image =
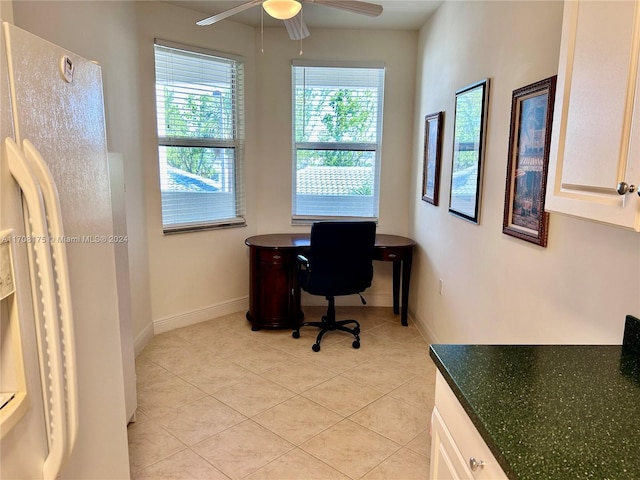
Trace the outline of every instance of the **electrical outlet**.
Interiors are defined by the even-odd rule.
[[[439,295],[443,295],[444,283],[443,279],[441,277],[438,281],[438,291]]]

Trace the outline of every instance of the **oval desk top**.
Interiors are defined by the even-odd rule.
[[[245,241],[245,245],[249,246],[278,249],[279,248],[296,248],[309,246],[310,242],[310,233],[277,233],[275,234],[265,234],[248,237]],[[375,246],[379,248],[410,247],[414,246],[415,242],[411,239],[406,237],[394,235],[377,233]]]

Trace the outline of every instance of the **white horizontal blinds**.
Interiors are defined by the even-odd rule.
[[[166,232],[244,223],[244,197],[241,169],[243,154],[243,63],[241,58],[177,44],[156,40],[155,51],[156,73],[156,99],[163,226]]]
[[[302,221],[320,218],[377,218],[378,212],[380,157],[382,132],[382,111],[384,92],[384,64],[319,64],[295,62],[292,68],[293,100],[294,174],[293,219]]]

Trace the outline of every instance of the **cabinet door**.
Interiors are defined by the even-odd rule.
[[[494,456],[442,375],[438,371],[436,376],[435,405],[432,417],[432,479],[449,478],[447,472],[453,472],[453,478],[469,478],[475,480],[507,480],[506,475]],[[471,468],[472,462],[476,462],[475,468]]]
[[[473,479],[472,474],[466,466],[465,462],[452,437],[441,417],[436,407],[433,411],[432,418],[431,460],[429,480],[444,480]]]
[[[294,318],[292,308],[294,293],[293,285],[294,265],[290,254],[283,252],[266,250],[261,253],[259,269],[260,275],[259,303],[260,307],[260,317],[259,322],[264,326],[272,327],[277,326],[283,327],[291,323]]]
[[[295,328],[303,316],[300,306],[300,292],[297,280],[297,268],[296,255],[300,250],[296,248],[280,248],[247,243],[250,247],[250,284],[249,307],[246,317],[251,322],[252,330],[258,330],[262,328]]]
[[[638,63],[640,59],[640,3],[633,1],[565,1],[563,26],[550,156],[549,175],[546,203],[547,210],[568,214],[640,231],[640,197],[635,193],[620,196],[616,189],[620,181],[637,186],[640,182],[640,135],[639,131],[640,97],[636,92],[638,84]]]

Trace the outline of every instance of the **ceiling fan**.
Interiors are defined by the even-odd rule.
[[[340,0],[250,0],[235,7],[196,22],[197,25],[202,26],[210,25],[231,16],[258,5],[262,5],[265,12],[274,18],[283,20],[286,28],[291,39],[296,40],[300,40],[309,36],[309,31],[301,16],[302,3],[313,3],[327,6],[359,14],[375,17],[380,15],[383,10],[382,6],[362,1]]]

